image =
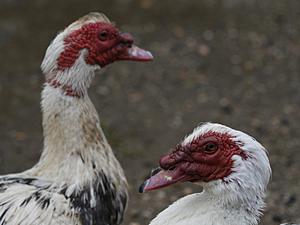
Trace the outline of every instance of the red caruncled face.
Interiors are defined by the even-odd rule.
[[[141,187],[141,192],[158,189],[179,182],[189,181],[192,182],[208,182],[213,180],[222,179],[230,175],[232,171],[233,162],[232,157],[234,155],[239,155],[243,158],[247,158],[245,154],[241,149],[238,144],[233,141],[230,135],[221,133],[213,132],[209,132],[192,141],[192,142],[184,146],[182,144],[177,146],[172,152],[162,157],[159,162],[161,170],[149,178]]]
[[[79,29],[74,31],[65,38],[64,41],[65,48],[58,59],[58,69],[63,70],[72,67],[79,56],[81,50],[86,49],[88,50],[88,54],[86,57],[86,63],[93,65],[97,64],[102,67],[117,60],[149,61],[153,59],[151,53],[135,46],[133,46],[134,39],[130,34],[126,33],[122,33],[110,23],[99,22],[97,23],[89,23],[84,25]]]

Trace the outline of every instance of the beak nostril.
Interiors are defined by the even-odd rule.
[[[129,48],[131,48],[132,47],[132,43],[128,42],[127,44],[126,42],[126,46]]]
[[[126,47],[131,48],[133,44],[134,41],[132,36],[128,33],[122,33],[121,36],[121,44],[125,45]]]
[[[121,44],[129,48],[131,48],[133,43],[133,41],[129,40],[123,40],[122,39]]]

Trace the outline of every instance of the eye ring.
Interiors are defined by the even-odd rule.
[[[100,32],[98,36],[99,38],[99,40],[104,41],[106,41],[108,37],[108,32],[105,30],[104,30]]]
[[[210,153],[212,153],[216,152],[218,149],[218,145],[214,142],[209,142],[205,144],[204,148],[204,152],[212,154]]]

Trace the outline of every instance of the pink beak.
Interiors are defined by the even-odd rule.
[[[185,175],[179,168],[176,168],[172,170],[164,170],[160,169],[156,170],[154,174],[152,173],[151,177],[148,179],[140,186],[139,191],[141,193],[148,191],[159,189],[173,184],[179,182],[187,181],[190,177]]]
[[[133,44],[134,41],[132,35],[128,33],[122,33],[120,36],[121,40],[121,44],[122,44],[128,47],[126,52],[119,56],[118,59],[118,60],[122,60],[141,61],[149,61],[153,60],[153,56],[150,52],[140,48],[134,45]]]
[[[153,56],[150,52],[140,48],[134,45],[132,45],[127,51],[125,54],[123,54],[118,57],[118,60],[123,60],[140,61],[151,61],[153,60]]]

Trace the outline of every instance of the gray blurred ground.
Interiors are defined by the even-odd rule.
[[[152,167],[156,166],[159,156],[167,151],[196,126],[200,121],[212,121],[219,122],[250,133],[268,148],[274,174],[269,189],[267,201],[268,207],[261,224],[275,225],[282,221],[296,221],[300,216],[300,89],[299,61],[300,57],[300,0],[266,0],[262,1],[248,0],[119,0],[113,1],[105,0],[91,1],[69,0],[0,0],[0,7],[0,153],[0,172],[4,174],[23,170],[29,168],[38,160],[42,145],[41,116],[39,102],[43,79],[39,67],[46,48],[56,32],[75,19],[91,11],[103,11],[124,30],[133,33],[138,44],[152,51],[155,56],[155,61],[147,64],[122,62],[111,65],[99,73],[89,93],[99,112],[104,128],[113,147],[126,172],[130,185],[131,199],[124,224],[144,225],[155,215],[178,197],[196,190],[194,185],[180,184],[163,190],[142,195],[137,193],[137,188]]]

